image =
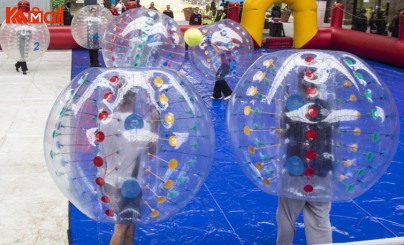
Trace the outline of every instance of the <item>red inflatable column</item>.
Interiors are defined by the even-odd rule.
[[[137,8],[137,2],[135,1],[129,1],[127,2],[125,8],[126,6],[126,10],[132,9],[133,8]]]
[[[340,28],[342,27],[344,10],[344,5],[339,3],[333,5],[332,10],[331,23],[330,25],[331,27]]]
[[[237,22],[239,22],[239,16],[240,6],[239,2],[230,2],[228,5],[228,17],[226,18],[233,20]]]
[[[404,41],[404,11],[402,11],[400,15],[399,26],[399,35],[398,37],[400,41]]]

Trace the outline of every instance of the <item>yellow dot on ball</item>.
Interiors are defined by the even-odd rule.
[[[189,46],[193,47],[199,45],[203,37],[202,34],[200,30],[196,28],[190,28],[184,33],[184,37],[185,41]]]

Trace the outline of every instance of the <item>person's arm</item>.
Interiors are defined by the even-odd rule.
[[[158,135],[158,130],[160,118],[160,113],[156,110],[155,109],[152,113],[152,118],[151,120],[155,123],[152,123],[152,132],[157,135]],[[156,152],[157,148],[158,139],[154,140],[156,141],[152,141],[148,143],[149,153],[153,154]]]
[[[190,16],[189,23],[189,25],[193,25],[193,21],[194,15],[193,12]]]

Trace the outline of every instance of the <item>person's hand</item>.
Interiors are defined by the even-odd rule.
[[[149,142],[148,145],[149,153],[154,154],[156,152],[157,148],[157,141],[153,142]]]

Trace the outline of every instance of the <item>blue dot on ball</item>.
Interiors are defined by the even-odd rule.
[[[304,165],[302,161],[299,157],[295,156],[291,156],[293,157],[288,158],[286,164],[287,171],[292,175],[298,176],[303,174],[304,170]]]
[[[153,35],[149,35],[151,36],[148,36],[147,43],[151,44],[152,43],[156,42],[156,40],[154,36]]]
[[[304,105],[304,100],[301,95],[296,94],[290,95],[286,102],[286,108],[289,110],[287,111],[292,111],[296,110],[300,108]]]
[[[130,115],[125,119],[124,126],[126,130],[136,129],[140,129],[143,128],[144,124],[143,119],[141,116],[134,113]]]
[[[138,182],[135,178],[131,178],[124,181],[121,187],[121,192],[124,197],[129,198],[135,198],[139,195],[140,191],[140,186]]]

